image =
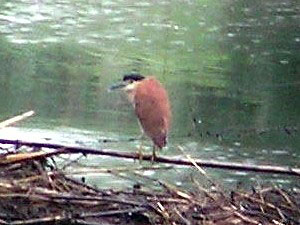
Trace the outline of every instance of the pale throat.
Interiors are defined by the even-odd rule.
[[[128,84],[124,89],[125,92],[127,93],[129,100],[133,105],[134,106],[135,104],[134,103],[135,89],[137,84],[135,83],[131,83],[133,84]]]

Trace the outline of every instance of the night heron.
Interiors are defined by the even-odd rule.
[[[145,77],[139,74],[127,74],[129,75],[124,75],[123,80],[120,84],[115,85],[111,87],[111,90],[120,88],[124,90],[128,95],[130,101],[134,107],[135,113],[139,120],[143,133],[150,137],[154,144],[153,149],[153,153],[152,160],[156,157],[155,149],[162,149],[167,143],[167,137],[169,132],[171,120],[171,109],[169,100],[168,95],[166,90],[158,80],[154,76]]]

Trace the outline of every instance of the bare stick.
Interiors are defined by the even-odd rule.
[[[61,215],[55,215],[57,216],[52,216],[40,218],[37,218],[25,220],[17,220],[13,222],[9,223],[10,224],[14,225],[31,224],[44,224],[42,223],[48,224],[50,222],[57,222],[67,220],[69,220],[70,219],[66,217]]]
[[[2,129],[15,123],[25,119],[33,115],[34,115],[34,111],[30,110],[32,111],[29,111],[20,115],[13,117],[4,121],[0,122],[0,129]]]
[[[155,162],[171,164],[175,165],[194,166],[194,163],[201,167],[221,169],[242,171],[255,172],[267,173],[276,174],[282,174],[287,175],[296,176],[300,177],[300,168],[293,168],[286,166],[257,165],[251,165],[243,163],[225,162],[219,162],[211,160],[205,160],[195,159],[193,164],[190,160],[182,159],[177,159],[165,157],[156,157]],[[57,144],[30,142],[16,140],[12,140],[0,139],[0,143],[5,144],[10,144],[20,146],[27,146],[39,148],[44,148],[57,149],[58,151],[51,152],[42,154],[35,154],[26,160],[39,159],[56,155],[63,154],[79,154],[77,153],[108,156],[122,158],[132,159],[136,160],[140,158],[138,153],[122,152],[111,149],[103,149],[99,150],[91,148],[68,146]],[[0,160],[0,166],[6,165],[12,162],[16,162],[19,160],[7,160]],[[148,161],[152,161],[152,154],[143,155],[143,160]],[[18,161],[22,161],[22,156],[21,159]]]

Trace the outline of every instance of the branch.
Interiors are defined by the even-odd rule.
[[[25,119],[33,115],[34,115],[34,111],[29,111],[27,112],[22,114],[11,118],[4,121],[0,122],[0,129],[2,129],[15,123]]]
[[[6,165],[11,163],[20,162],[26,160],[40,159],[46,157],[62,154],[79,154],[77,153],[99,155],[130,159],[139,160],[140,158],[139,153],[122,152],[110,149],[101,149],[101,150],[90,148],[70,146],[66,146],[58,144],[43,143],[33,142],[29,142],[17,140],[12,140],[0,139],[0,144],[10,144],[18,146],[26,146],[38,148],[44,148],[57,149],[57,151],[50,152],[46,153],[38,153],[32,154],[27,158],[22,155],[22,157],[17,157],[18,154],[14,154],[16,155],[15,160],[7,160],[6,156],[5,158],[0,160],[0,166]],[[232,170],[254,172],[268,173],[277,174],[281,174],[293,176],[300,176],[300,168],[291,168],[287,166],[256,165],[249,165],[243,163],[223,162],[219,162],[211,160],[207,160],[195,159],[194,162],[199,166],[205,168],[215,168],[219,169]],[[175,165],[194,166],[193,162],[189,160],[185,159],[177,159],[165,157],[156,157],[155,162],[171,164]],[[148,161],[152,161],[152,155],[146,154],[148,155],[143,155],[143,160]],[[25,153],[18,153],[23,154]]]

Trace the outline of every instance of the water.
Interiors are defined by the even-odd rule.
[[[100,148],[109,148],[124,151],[135,151],[141,142],[125,142],[129,138],[139,136],[140,131],[132,109],[125,96],[117,92],[107,93],[107,88],[122,77],[124,73],[135,71],[145,74],[154,74],[167,88],[171,98],[174,117],[169,146],[161,153],[169,156],[183,157],[176,146],[180,145],[195,158],[299,167],[300,77],[300,7],[296,0],[237,1],[233,0],[221,1],[124,1],[40,0],[7,2],[0,0],[0,120],[4,119],[28,110],[36,110],[36,116],[19,124],[15,127],[0,131],[1,137],[43,141]],[[208,170],[209,175],[230,185],[240,182],[250,183],[270,181],[280,185],[300,184],[297,179],[277,176]],[[193,176],[200,176],[194,168],[177,168],[165,171],[160,170],[150,171],[151,177],[159,177],[173,183],[184,185]],[[89,167],[106,168],[132,166],[132,162],[98,157],[80,158],[81,165],[73,164],[79,170]],[[106,173],[102,177],[97,173],[91,173],[88,182],[105,186],[131,184],[135,182],[133,174],[131,183]],[[121,140],[118,142],[102,142],[106,139]],[[146,141],[144,147],[150,149],[151,143]],[[141,167],[136,162],[133,167]]]

